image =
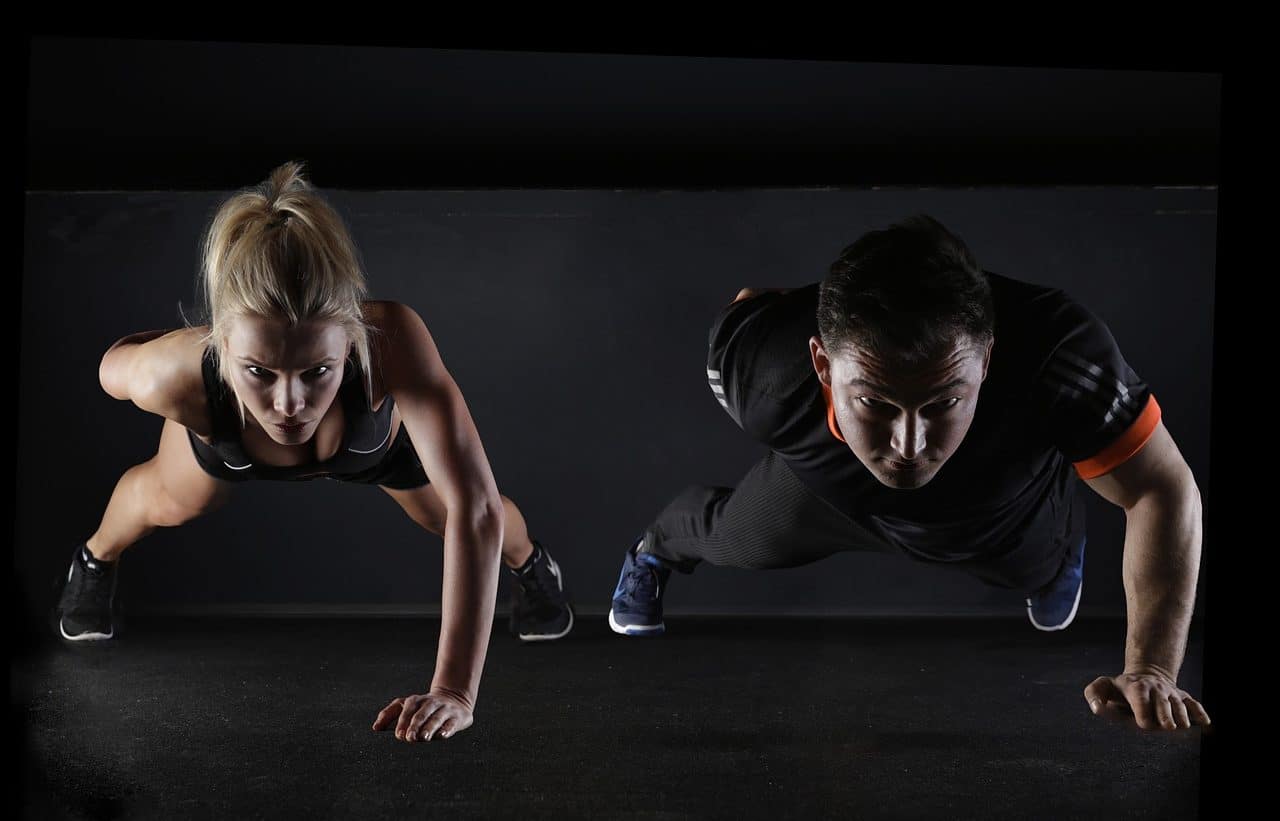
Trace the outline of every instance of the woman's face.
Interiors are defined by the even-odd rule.
[[[310,321],[291,326],[283,319],[241,315],[230,322],[223,352],[234,391],[247,409],[246,422],[251,418],[277,443],[294,446],[308,441],[336,396],[342,382],[350,341],[343,327],[334,321]]]

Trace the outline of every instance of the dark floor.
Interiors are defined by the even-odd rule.
[[[449,740],[409,745],[368,727],[390,698],[426,689],[438,622],[388,619],[135,620],[117,641],[93,646],[54,646],[17,660],[12,669],[13,702],[27,739],[25,817],[40,818],[663,818],[791,818],[1176,819],[1197,817],[1201,730],[1162,734],[1090,715],[1081,695],[1097,675],[1118,673],[1123,651],[1123,624],[1080,621],[1062,634],[1042,634],[1023,621],[912,621],[670,618],[663,639],[625,639],[610,633],[602,617],[584,617],[570,638],[552,644],[522,645],[500,632],[493,639],[474,727]],[[1202,641],[1194,634],[1180,684],[1196,695],[1200,692]]]

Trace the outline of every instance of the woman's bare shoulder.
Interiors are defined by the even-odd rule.
[[[437,348],[421,316],[411,307],[395,301],[369,301],[364,303],[366,323],[370,326],[370,353],[375,369],[375,393],[385,386],[389,389],[393,384],[402,384],[404,379],[416,379],[423,374],[437,373],[442,366]]]
[[[403,303],[390,300],[365,300],[362,305],[365,322],[373,329],[384,332],[396,329],[404,320],[407,313],[411,313],[412,309]]]
[[[384,300],[375,301],[371,300],[363,303],[364,319],[372,332],[369,339],[371,354],[380,362],[387,356],[409,353],[406,349],[431,340],[421,316],[411,307],[399,302]]]
[[[207,395],[203,375],[203,362],[206,352],[205,340],[208,328],[201,326],[176,330],[164,336],[141,345],[136,354],[139,358],[140,372],[146,374],[146,387],[137,403],[140,407],[173,420],[199,434],[207,434],[211,427],[207,405]]]

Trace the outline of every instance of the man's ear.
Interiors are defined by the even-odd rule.
[[[994,346],[994,336],[986,342],[983,358],[983,367],[982,380],[985,381],[988,371],[991,358],[992,350]]]
[[[809,341],[809,346],[813,367],[821,383],[827,387],[831,388],[831,361],[821,340],[818,336],[812,336]]]

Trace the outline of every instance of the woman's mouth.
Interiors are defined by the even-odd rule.
[[[275,426],[281,431],[285,433],[295,433],[303,429],[307,423],[303,422],[299,422],[291,424],[279,423],[275,423]]]

